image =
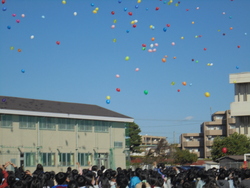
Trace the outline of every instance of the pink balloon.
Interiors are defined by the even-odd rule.
[[[154,47],[153,52],[156,52],[156,48],[155,49]]]
[[[15,21],[18,23],[20,23],[20,20],[18,19]]]
[[[139,70],[139,68],[137,68],[134,70],[138,72]]]
[[[156,46],[158,46],[158,43],[153,44]]]
[[[148,52],[152,52],[152,49],[148,49]]]
[[[118,74],[116,74],[116,78],[119,78],[121,76]]]
[[[115,27],[115,25],[112,25],[111,28],[114,29]]]
[[[16,17],[16,14],[12,14],[13,17]]]

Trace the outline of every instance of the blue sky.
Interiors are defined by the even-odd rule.
[[[177,1],[143,0],[139,3],[135,0],[66,0],[66,5],[60,0],[7,0],[1,5],[0,20],[0,32],[1,36],[0,51],[1,62],[0,77],[0,95],[90,104],[95,104],[134,118],[136,123],[140,126],[143,135],[167,136],[169,142],[178,142],[180,134],[185,133],[199,132],[201,122],[211,120],[210,113],[230,109],[230,104],[234,99],[234,86],[229,83],[229,74],[249,71],[250,67],[250,23],[250,0],[191,0]],[[110,96],[110,104],[106,103],[106,96]],[[131,25],[132,20],[137,22],[135,28]],[[211,97],[205,97],[204,92],[209,92]],[[142,44],[146,44],[146,49],[142,51]],[[149,49],[156,49],[156,52],[148,52]],[[96,14],[91,11],[99,8]],[[129,61],[125,60],[125,56],[129,56]],[[149,91],[147,95],[143,94],[145,90]],[[60,45],[56,45],[56,41],[60,41]],[[116,88],[120,88],[120,92],[116,92]],[[131,17],[127,12],[133,12]],[[185,87],[181,82],[187,82]],[[166,62],[161,61],[165,56]],[[139,67],[139,71],[134,70]]]

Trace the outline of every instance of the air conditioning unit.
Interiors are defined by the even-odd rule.
[[[210,135],[207,137],[210,139],[213,137]]]
[[[192,140],[193,138],[191,135],[190,139]]]

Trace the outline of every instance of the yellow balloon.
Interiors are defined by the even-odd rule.
[[[204,94],[206,97],[210,97],[210,93],[209,92],[205,92]]]
[[[181,38],[182,39],[184,39],[183,35]]]
[[[91,11],[95,14],[98,12],[95,10]]]
[[[62,2],[62,4],[66,4],[66,1],[64,0]]]
[[[97,11],[100,9],[97,7],[94,9]]]
[[[137,3],[141,3],[141,0],[138,0]]]
[[[10,50],[14,50],[14,47],[12,46],[11,45]]]
[[[114,39],[113,38],[113,42],[116,42],[118,40]]]
[[[108,101],[111,97],[110,96],[106,96],[106,98]]]
[[[118,20],[114,19],[113,23],[116,23],[117,21]]]
[[[136,21],[131,21],[131,24],[134,24],[135,22]]]
[[[128,56],[126,56],[125,59],[127,61],[131,58]]]

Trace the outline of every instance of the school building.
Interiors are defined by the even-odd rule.
[[[18,166],[24,166],[24,168],[33,171],[38,163],[42,164],[47,172],[53,170],[56,172],[65,171],[69,165],[75,169],[77,161],[84,168],[90,165],[103,165],[107,168],[126,167],[126,155],[130,152],[126,150],[125,141],[125,127],[128,122],[135,122],[133,118],[124,115],[104,108],[96,105],[74,103],[54,101],[23,98],[4,96],[0,96],[1,100],[0,105],[0,163],[4,164],[7,160],[14,163]]]

